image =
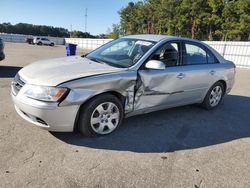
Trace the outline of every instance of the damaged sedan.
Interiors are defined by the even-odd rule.
[[[17,113],[26,120],[40,127],[50,131],[67,132],[78,130],[85,136],[106,135],[117,129],[122,122],[123,118],[139,114],[143,114],[158,110],[190,104],[198,103],[207,109],[213,109],[219,105],[224,95],[228,93],[233,88],[235,73],[235,67],[234,63],[224,59],[219,53],[209,46],[196,40],[178,37],[158,35],[134,35],[120,38],[112,41],[84,56],[75,56],[36,62],[27,66],[19,71],[12,82],[12,97]]]

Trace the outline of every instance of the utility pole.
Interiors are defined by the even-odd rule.
[[[87,13],[88,9],[86,7],[85,12],[85,32],[87,32],[87,20],[88,14]]]
[[[70,24],[70,39],[72,35],[72,24]]]

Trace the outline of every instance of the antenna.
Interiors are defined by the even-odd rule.
[[[72,24],[70,24],[70,39],[72,35]]]
[[[88,9],[86,7],[85,12],[85,32],[87,32],[87,20],[88,14],[87,13]]]

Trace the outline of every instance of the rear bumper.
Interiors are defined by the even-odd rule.
[[[74,129],[75,120],[78,110],[79,106],[76,105],[60,107],[57,103],[47,103],[27,98],[25,100],[21,100],[24,98],[19,96],[15,96],[11,93],[15,108],[18,114],[24,119],[29,122],[49,131],[64,132],[72,132]]]
[[[236,79],[231,79],[227,81],[227,87],[226,94],[227,94],[232,90],[235,80]]]

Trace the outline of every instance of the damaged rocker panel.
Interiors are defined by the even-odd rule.
[[[183,91],[179,91],[173,92],[169,93],[171,92],[163,92],[151,90],[145,90],[144,93],[144,95],[170,95],[185,92]]]

